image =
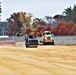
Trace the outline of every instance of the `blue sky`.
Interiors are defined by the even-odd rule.
[[[52,17],[57,14],[61,14],[64,10],[65,9],[70,6],[74,6],[72,5],[76,4],[76,0],[0,0],[2,2],[1,6],[2,4],[1,8],[2,6],[2,15],[1,13],[2,16],[1,17],[2,21],[6,21],[7,20],[5,19],[10,17],[10,13],[11,14],[14,12],[18,12],[22,11],[27,13],[30,12],[33,14],[33,17],[44,18],[46,16],[52,16]]]

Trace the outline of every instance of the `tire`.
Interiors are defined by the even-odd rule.
[[[25,42],[25,43],[26,48],[30,47],[29,46],[28,42]]]
[[[30,47],[28,46],[30,45],[26,44],[26,48]]]
[[[50,44],[54,45],[54,41]]]
[[[43,41],[43,45],[46,45],[45,41],[44,43]]]

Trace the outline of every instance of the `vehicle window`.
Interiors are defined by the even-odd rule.
[[[46,35],[50,35],[50,32],[47,32]]]
[[[29,38],[33,38],[33,36],[31,35],[29,35]]]

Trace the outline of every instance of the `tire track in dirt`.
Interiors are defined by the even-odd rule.
[[[28,62],[25,62],[18,60],[6,57],[5,59],[1,60],[0,61],[3,63],[0,63],[1,64],[6,66],[7,67],[11,68],[13,70],[17,71],[18,73],[18,71],[23,74],[28,74],[28,70],[31,74],[31,70],[33,69],[35,72],[33,73],[37,72],[34,70],[38,69],[36,70],[41,72],[39,72],[40,75],[42,71],[42,74],[52,74],[50,73],[46,70],[45,71],[44,67],[41,67],[33,64],[33,63],[26,61]],[[30,69],[31,67],[32,69]],[[13,65],[15,66],[12,66]]]
[[[74,47],[74,51],[73,48],[68,47],[64,46],[64,47],[59,46],[61,47],[57,46],[56,47],[52,46],[52,47],[49,46],[45,48],[46,47],[41,47],[40,45],[40,47],[33,49],[35,48],[30,49],[32,48],[25,49],[27,48],[15,48],[11,49],[7,48],[7,50],[4,49],[0,50],[0,63],[1,61],[0,65],[3,69],[4,66],[6,70],[7,68],[9,71],[7,71],[12,73],[15,72],[23,75],[24,73],[24,75],[27,74],[27,75],[32,74],[37,74],[35,75],[39,74],[40,75],[40,73],[50,75],[62,75],[62,73],[66,75],[70,75],[69,74],[71,75],[76,74],[76,63],[75,65],[76,60],[74,59],[76,59],[75,54],[76,52]],[[70,52],[68,51],[72,51],[72,53]],[[71,50],[66,50],[69,49]],[[1,73],[3,72],[2,70]],[[4,72],[7,73],[6,71]]]
[[[42,67],[36,66],[37,65],[31,64],[31,62],[30,63],[26,60],[27,62],[24,62],[22,60],[18,60],[18,58],[17,59],[13,57],[13,58],[7,57],[7,56],[6,57],[3,57],[3,58],[1,57],[1,60],[0,61],[2,61],[2,64],[5,65],[7,67],[11,68],[13,70],[15,69],[16,72],[17,70],[23,74],[23,73],[26,74],[25,72],[27,72],[27,74],[30,72],[31,73],[31,69],[30,68],[32,68],[33,70],[36,70],[37,69],[37,71],[41,71],[39,72],[41,74],[42,71],[42,74],[51,74],[45,70],[44,70],[44,68],[41,68]],[[29,69],[30,69],[29,72],[27,71],[26,67]],[[22,70],[19,70],[21,68]],[[13,67],[12,65],[14,65]],[[18,64],[19,66],[17,66]],[[23,72],[22,70],[24,70]],[[15,64],[17,64],[15,65]],[[24,67],[24,66],[26,66]],[[16,67],[18,67],[16,68]],[[18,69],[16,70],[16,69]],[[12,64],[12,65],[11,65]],[[15,67],[16,66],[16,67]],[[21,67],[22,67],[22,68]],[[35,73],[35,72],[34,72]],[[38,73],[38,72],[37,73]]]

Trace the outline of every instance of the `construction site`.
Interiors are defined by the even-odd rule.
[[[55,4],[49,1],[48,0],[41,2],[43,1],[36,1],[35,5],[34,7],[34,2],[32,5],[31,3],[34,1],[30,2],[30,1],[27,3],[28,0],[24,0],[25,2],[25,3],[22,1],[17,1],[17,2],[13,0],[12,1],[8,0],[2,0],[3,2],[0,2],[0,75],[76,75],[76,5],[73,5],[75,6],[71,8],[71,6],[66,9],[61,13],[63,14],[57,14],[57,13],[53,16],[47,16],[50,14],[45,15],[45,17],[44,18],[35,18],[33,14],[31,13],[27,13],[26,9],[28,9],[32,8],[34,12],[36,11],[38,17],[40,11],[42,11],[42,15],[40,17],[47,11],[48,12],[53,13],[51,12],[58,9],[60,12],[60,10],[59,7],[61,7],[63,7],[66,2],[65,0],[65,3],[59,1],[59,3],[57,2],[55,0]],[[51,5],[54,4],[53,7],[51,6],[53,10],[49,11],[44,9],[49,9],[50,4]],[[5,16],[3,18],[3,20],[6,15],[6,21],[2,21],[1,17],[2,17],[1,15]],[[14,11],[18,9],[19,9],[20,8],[19,12]],[[22,6],[24,10],[24,13],[21,7]],[[48,1],[49,4],[48,5],[46,1]],[[69,2],[67,5],[72,2]],[[55,6],[59,6],[58,8]],[[29,6],[30,8],[26,7]],[[57,5],[56,5],[57,3],[59,4]],[[45,7],[49,6],[48,7],[48,8]],[[36,7],[36,9],[33,8]],[[15,8],[15,10],[12,9]],[[3,9],[5,8],[6,10]],[[75,1],[71,1],[73,2]],[[3,5],[1,4],[3,3]],[[31,4],[31,6],[29,5]],[[3,15],[2,13],[3,11]],[[38,3],[40,4],[37,4]],[[25,6],[26,5],[28,6]],[[39,6],[36,6],[37,5]],[[61,9],[62,10],[63,8]]]
[[[11,37],[5,36],[7,37],[0,37],[1,38],[3,39],[1,40],[0,41],[0,75],[12,75],[10,74],[15,75],[75,75],[76,73],[76,51],[75,36],[71,38],[68,36],[68,41],[61,40],[62,39],[66,37],[59,37],[59,39],[57,40],[58,37],[53,37],[54,41],[54,45],[47,45],[49,44],[44,45],[39,43],[37,47],[33,47],[31,48],[26,46],[25,41],[23,43],[24,37]],[[70,38],[71,40],[70,42],[69,40]],[[60,43],[59,41],[60,40]]]

